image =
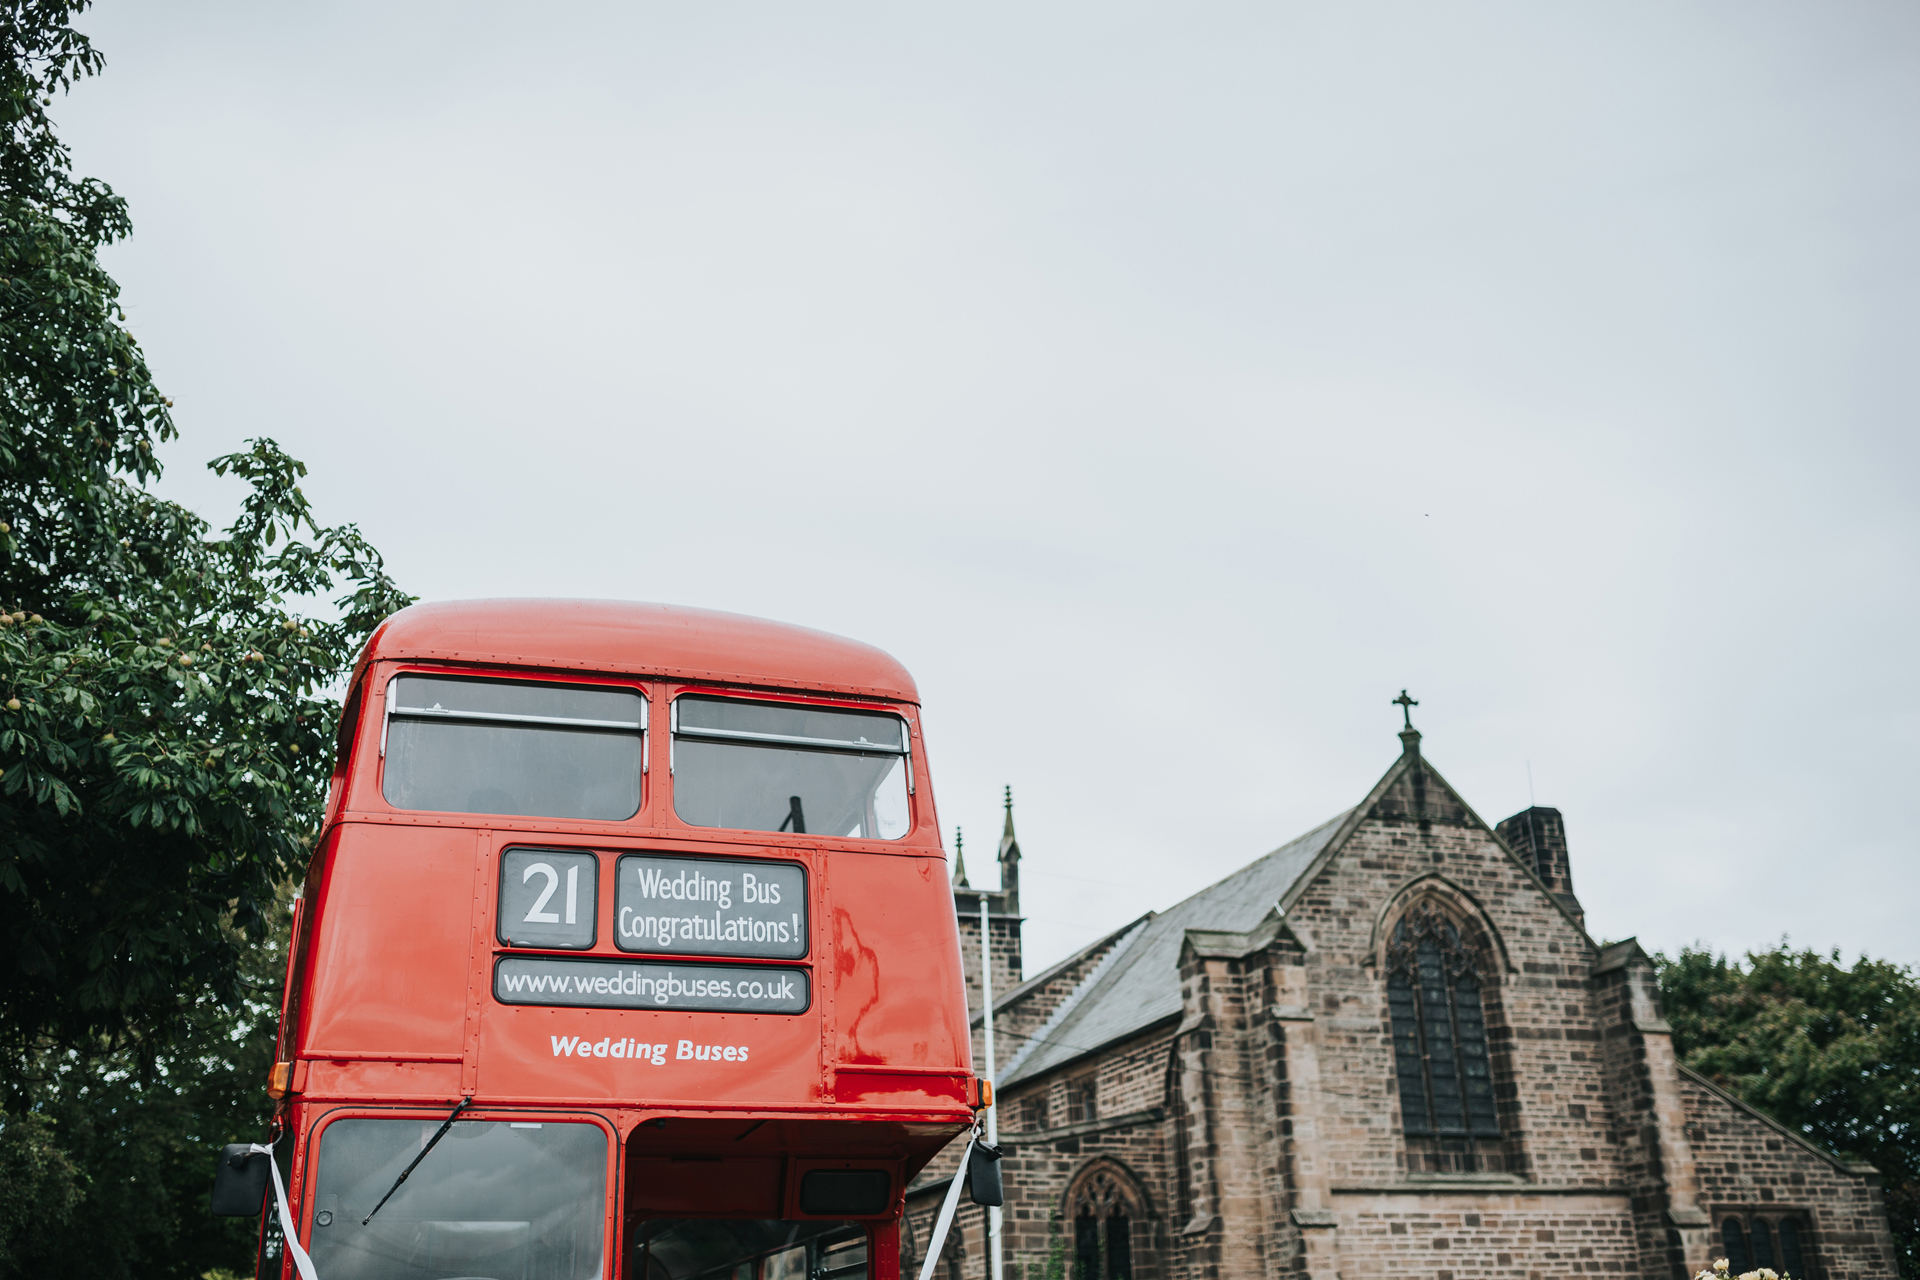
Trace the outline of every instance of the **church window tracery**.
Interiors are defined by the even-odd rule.
[[[1139,1190],[1118,1166],[1100,1160],[1081,1172],[1069,1193],[1070,1219],[1073,1225],[1072,1280],[1134,1280],[1133,1234],[1134,1223],[1144,1218],[1144,1203]],[[1154,1273],[1150,1262],[1146,1273]]]
[[[1407,913],[1396,925],[1387,950],[1388,998],[1404,1133],[1408,1137],[1457,1138],[1498,1138],[1501,1132],[1494,1093],[1480,976],[1473,952],[1463,944],[1458,925],[1425,902]]]

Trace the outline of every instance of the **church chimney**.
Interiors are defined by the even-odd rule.
[[[1573,890],[1567,842],[1562,814],[1558,809],[1535,806],[1516,814],[1497,824],[1496,832],[1507,845],[1530,865],[1549,890],[1584,926],[1584,912]]]

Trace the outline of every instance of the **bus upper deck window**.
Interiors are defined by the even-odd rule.
[[[631,818],[639,809],[646,702],[640,693],[630,690],[400,674],[390,681],[383,792],[388,803],[399,809],[619,821]]]
[[[895,714],[687,695],[674,702],[674,805],[680,820],[697,826],[891,840],[905,836],[909,827],[910,766],[905,722]]]

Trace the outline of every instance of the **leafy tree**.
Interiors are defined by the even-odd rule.
[[[70,1157],[58,1146],[51,1121],[41,1114],[0,1117],[0,1276],[7,1275],[19,1265],[23,1256],[43,1253],[60,1242],[81,1196],[81,1178]]]
[[[277,886],[299,873],[319,814],[339,709],[331,689],[375,622],[403,601],[356,530],[315,528],[294,480],[304,469],[265,441],[213,465],[251,480],[254,491],[228,537],[209,541],[198,517],[130,486],[110,481],[92,512],[126,543],[121,562],[53,598],[14,595],[15,610],[0,626],[0,932],[13,953],[0,969],[0,1051],[17,1059],[45,1038],[73,1047],[164,1031],[181,1012],[181,992],[208,992],[229,1006],[239,999],[238,967],[246,939],[262,936]],[[338,621],[301,618],[289,604],[331,584],[337,574],[359,585]],[[304,525],[317,535],[312,545],[290,537]],[[0,559],[0,590],[17,585]]]
[[[17,1194],[22,1212],[9,1214],[6,1157],[0,1153],[0,1275],[46,1276],[78,1272],[108,1280],[195,1280],[213,1271],[251,1275],[259,1220],[212,1217],[207,1208],[217,1151],[228,1142],[262,1140],[272,1105],[262,1086],[274,1051],[278,990],[285,962],[289,912],[276,909],[277,926],[267,940],[244,948],[241,972],[246,996],[236,1009],[202,991],[184,1004],[179,1024],[170,1037],[131,1040],[108,1052],[44,1049],[32,1062],[32,1121],[48,1139],[49,1154],[68,1166]]]
[[[299,874],[324,801],[341,676],[378,620],[407,602],[354,525],[321,526],[298,486],[306,468],[264,438],[209,465],[250,485],[239,519],[222,534],[148,488],[161,472],[154,450],[176,435],[169,401],[158,391],[97,253],[131,231],[125,204],[98,180],[78,178],[46,112],[55,95],[102,68],[102,56],[72,24],[89,0],[0,0],[0,1273],[198,1276],[210,1269],[250,1270],[251,1224],[211,1220],[204,1204],[219,1144],[261,1135],[289,886]]]
[[[1835,1152],[1870,1162],[1880,1171],[1904,1274],[1920,1277],[1920,983],[1911,969],[1864,957],[1848,969],[1836,949],[1830,956],[1791,951],[1784,945],[1747,956],[1744,966],[1703,950],[1684,949],[1674,958],[1657,957],[1664,1006],[1682,1061],[1757,1108]]]
[[[153,446],[175,435],[172,418],[117,307],[118,287],[96,261],[99,248],[130,230],[124,204],[99,182],[77,178],[44,110],[54,92],[101,68],[100,54],[70,24],[87,0],[17,0],[0,8],[0,354],[0,752],[0,1075],[8,1108],[22,1103],[23,1066],[47,1044],[89,1051],[164,1032],[182,1015],[187,992],[236,1008],[244,945],[263,936],[276,887],[298,873],[324,796],[339,676],[379,619],[407,602],[355,526],[321,527],[297,484],[305,468],[265,439],[209,465],[252,485],[239,520],[219,538],[198,517],[143,487],[160,473]],[[346,586],[335,618],[305,616],[301,605]]]

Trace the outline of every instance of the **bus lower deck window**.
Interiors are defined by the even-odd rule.
[[[695,826],[891,840],[906,836],[909,826],[909,766],[906,724],[897,714],[686,695],[674,702],[674,806],[681,820]]]
[[[706,1218],[702,1219],[644,1219],[633,1222],[627,1239],[628,1263],[625,1274],[638,1280],[867,1280],[868,1238],[864,1224],[853,1221]]]
[[[607,1138],[597,1125],[551,1122],[536,1126],[457,1120],[366,1226],[363,1221],[440,1126],[437,1119],[348,1119],[335,1120],[321,1133],[310,1249],[317,1273],[326,1280],[443,1280],[447,1277],[484,1277],[506,1280],[598,1280],[604,1274]]]
[[[645,699],[635,690],[401,674],[388,683],[383,796],[398,809],[618,821],[630,819],[640,808]]]

